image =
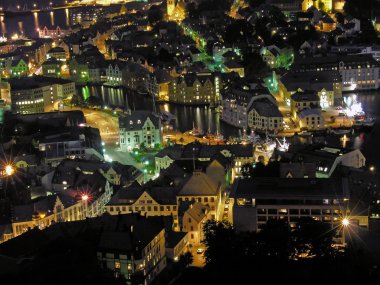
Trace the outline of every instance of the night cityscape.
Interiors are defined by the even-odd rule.
[[[116,284],[143,285],[244,284],[317,284],[352,285],[380,284],[380,149],[380,0],[0,0],[0,284]]]

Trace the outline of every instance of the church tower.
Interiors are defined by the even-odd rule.
[[[175,4],[176,0],[167,0],[167,16],[169,17],[173,15],[175,9],[176,3]]]

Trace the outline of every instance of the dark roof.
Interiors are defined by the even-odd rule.
[[[141,130],[148,118],[151,120],[155,127],[155,128],[159,128],[160,124],[160,119],[150,111],[141,110],[139,111],[131,111],[131,113],[126,115],[119,116],[119,128],[124,128],[128,131],[139,130]],[[140,121],[140,123],[137,122]]]
[[[250,111],[254,109],[260,116],[269,117],[282,117],[282,113],[279,110],[277,106],[268,99],[265,98],[261,99],[255,100],[251,106]]]
[[[161,218],[162,217],[150,217],[148,218],[142,217],[138,214],[134,214],[130,215],[118,215],[116,219],[110,217],[114,226],[106,228],[100,237],[98,245],[99,250],[103,252],[110,253],[116,252],[129,255],[133,254],[135,259],[141,259],[142,255],[142,251],[161,231],[165,230],[165,226]]]
[[[196,170],[183,186],[178,194],[178,196],[217,196],[218,190],[218,185],[216,185],[212,179],[204,173]]]
[[[35,76],[31,77],[27,77],[11,79],[9,82],[11,86],[11,90],[17,90],[32,89],[50,85],[55,84],[63,84],[72,83],[72,81],[60,78],[51,77],[39,76]]]
[[[243,68],[243,66],[235,61],[231,61],[233,60],[226,62],[224,64],[227,68],[232,69],[239,68]]]
[[[242,198],[247,197],[260,199],[341,199],[348,195],[347,189],[348,185],[346,179],[320,178],[322,179],[310,178],[276,178],[272,177],[268,178],[259,178],[257,177],[253,179],[237,179],[234,184],[231,196],[235,198]]]
[[[319,91],[323,88],[325,88],[329,90],[333,90],[333,83],[342,83],[341,77],[338,71],[331,71],[327,70],[322,72],[314,71],[305,71],[299,72],[293,71],[289,72],[282,76],[280,80],[285,86],[289,91],[295,91],[300,88],[304,90],[308,90]]]
[[[320,101],[320,99],[316,92],[314,91],[307,91],[303,92],[297,92],[290,96],[293,101],[300,102],[311,102]]]
[[[166,237],[166,248],[173,248],[176,246],[186,237],[187,233],[188,232],[169,232],[167,236]]]

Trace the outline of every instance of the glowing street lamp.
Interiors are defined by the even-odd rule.
[[[5,173],[8,177],[9,176],[13,175],[15,171],[13,167],[11,166],[13,165],[6,165],[5,169]]]
[[[84,201],[88,201],[89,197],[89,196],[85,194],[83,195],[82,195],[81,199]]]
[[[350,222],[348,218],[344,218],[342,221],[342,225],[345,227],[349,226],[350,224]]]
[[[375,167],[374,166],[370,166],[369,170],[372,172],[374,172],[375,171]]]

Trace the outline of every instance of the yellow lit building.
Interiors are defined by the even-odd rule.
[[[170,21],[179,21],[179,22],[183,21],[186,17],[186,5],[183,0],[167,0],[167,19]]]

